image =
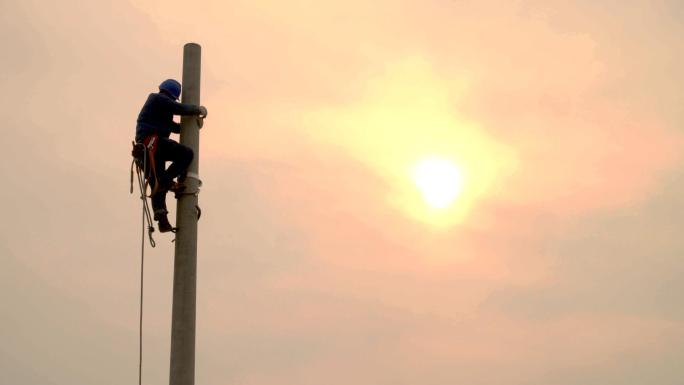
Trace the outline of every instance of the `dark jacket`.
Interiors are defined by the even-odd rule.
[[[198,106],[180,103],[174,100],[169,96],[163,93],[151,93],[141,110],[137,120],[136,133],[136,141],[142,141],[145,137],[155,134],[162,138],[168,138],[171,132],[180,133],[180,124],[173,121],[173,115],[199,115],[200,111]]]

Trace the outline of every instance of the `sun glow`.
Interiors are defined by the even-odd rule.
[[[467,84],[458,77],[449,79],[437,76],[428,63],[418,57],[388,65],[385,72],[370,80],[363,96],[348,105],[321,109],[305,114],[309,136],[343,149],[345,154],[357,159],[386,184],[387,190],[375,190],[377,198],[412,218],[436,227],[448,228],[465,221],[480,201],[502,190],[501,186],[517,166],[516,154],[512,149],[491,137],[478,123],[460,117],[456,108],[459,98],[467,92]]]
[[[457,199],[463,188],[463,181],[462,172],[454,163],[447,160],[433,157],[422,160],[416,167],[414,173],[414,179],[417,186],[421,192],[426,203],[432,207],[438,209],[444,209],[448,207]]]

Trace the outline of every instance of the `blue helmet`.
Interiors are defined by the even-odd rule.
[[[168,92],[169,94],[173,96],[176,100],[179,99],[181,92],[181,84],[177,81],[173,79],[168,79],[164,81],[159,85],[159,90]]]

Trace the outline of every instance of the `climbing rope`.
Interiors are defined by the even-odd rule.
[[[139,329],[139,385],[142,385],[143,329],[143,312],[144,290],[144,270],[145,232],[147,227],[147,234],[151,247],[155,247],[156,244],[152,236],[154,229],[150,210],[146,192],[147,191],[148,183],[145,177],[145,172],[147,169],[148,158],[147,153],[147,148],[142,143],[133,143],[135,153],[136,147],[143,147],[142,156],[142,161],[134,156],[131,166],[130,187],[130,193],[133,194],[133,170],[135,167],[140,193],[140,198],[143,202],[142,207],[141,264],[140,270]]]
[[[148,236],[151,247],[155,247],[156,243],[152,236],[154,229],[152,216],[146,192],[149,184],[145,176],[148,165],[147,148],[141,143],[133,143],[134,147],[143,147],[142,156],[142,162],[139,158],[134,158],[131,165],[131,178],[130,193],[132,194],[134,189],[133,186],[133,170],[135,169],[137,176],[140,193],[140,198],[143,202],[142,208],[143,210],[143,233],[144,231],[145,223],[147,223]]]
[[[144,295],[143,297],[144,289],[144,260],[145,238],[145,222],[146,218],[145,214],[145,210],[143,210],[142,217],[142,224],[141,251],[141,265],[140,270],[141,274],[140,279],[140,294],[139,325],[139,385],[142,385],[142,342],[143,337],[142,333],[143,327],[143,303]],[[150,238],[152,242],[154,242],[152,239],[150,233]]]

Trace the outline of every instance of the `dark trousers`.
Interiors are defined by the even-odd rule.
[[[171,184],[174,178],[178,177],[182,181],[192,160],[194,155],[192,149],[184,145],[178,143],[168,138],[159,138],[155,156],[155,165],[157,177],[156,181],[150,177],[150,186],[154,191],[155,183],[158,181],[161,185],[156,194],[152,195],[151,200],[153,209],[155,214],[167,213],[166,198],[168,188]],[[170,167],[166,168],[166,161],[171,161]]]

